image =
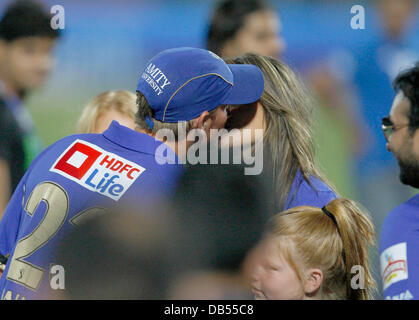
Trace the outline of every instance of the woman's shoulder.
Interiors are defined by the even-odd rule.
[[[284,210],[294,207],[305,205],[319,207],[323,207],[333,199],[337,198],[337,195],[330,186],[320,179],[313,176],[309,176],[310,183],[305,179],[299,171],[295,178],[288,197]]]

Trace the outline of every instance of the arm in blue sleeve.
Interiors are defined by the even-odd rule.
[[[18,235],[22,216],[25,212],[23,206],[24,200],[26,200],[25,189],[26,183],[31,172],[38,162],[43,159],[44,155],[55,145],[53,144],[47,148],[38,155],[32,162],[30,166],[18,185],[16,189],[9,202],[3,217],[0,223],[0,253],[4,256],[10,253],[13,251]]]

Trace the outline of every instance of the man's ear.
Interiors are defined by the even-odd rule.
[[[308,270],[306,280],[304,286],[304,290],[307,295],[311,295],[315,294],[320,287],[322,283],[323,279],[323,274],[321,270],[316,268],[314,268]]]
[[[416,157],[416,160],[419,160],[419,129],[416,129],[412,136],[413,144],[413,152]],[[406,134],[410,134],[409,132]]]
[[[199,129],[206,129],[210,127],[206,124],[206,121],[211,121],[208,111],[204,111],[199,117],[195,118],[196,120],[194,127],[194,128]]]

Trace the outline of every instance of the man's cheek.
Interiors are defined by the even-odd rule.
[[[224,128],[226,124],[227,120],[227,115],[223,113],[220,119],[219,127],[218,129]]]
[[[26,58],[26,56],[21,56],[21,57],[18,61],[14,60],[11,66],[13,69],[14,73],[22,78],[31,77],[33,76],[37,67],[35,61],[32,61],[31,57]]]
[[[47,76],[49,72],[37,64],[36,61],[27,61],[29,62],[20,68],[21,71],[19,75],[21,81],[29,87],[35,87],[40,85],[45,81]]]
[[[283,294],[281,290],[279,285],[277,285],[277,283],[270,282],[264,289],[265,296],[270,300],[278,300],[283,298]]]

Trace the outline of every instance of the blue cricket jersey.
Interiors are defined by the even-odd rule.
[[[410,300],[412,299],[419,300],[419,195],[416,195],[406,202],[392,210],[386,218],[384,222],[380,242],[380,260],[384,294],[385,299]]]
[[[142,204],[160,200],[175,189],[178,178],[182,175],[184,170],[173,150],[151,136],[134,131],[113,121],[109,128],[102,134],[85,134],[69,136],[55,143],[42,152],[33,162],[19,184],[10,201],[0,225],[0,253],[5,256],[10,255],[4,272],[0,280],[0,293],[2,299],[35,299],[49,290],[49,281],[50,269],[55,263],[54,249],[63,235],[77,226],[81,221],[97,213],[99,207],[105,207],[123,201],[134,201],[140,209]],[[155,156],[157,149],[163,150],[161,158]],[[173,164],[162,164],[168,159],[175,159]]]
[[[296,174],[292,185],[285,205],[283,211],[294,207],[301,206],[312,206],[321,208],[337,197],[334,191],[325,183],[318,179],[314,177],[310,177],[310,181],[312,186],[305,180],[299,169]]]

